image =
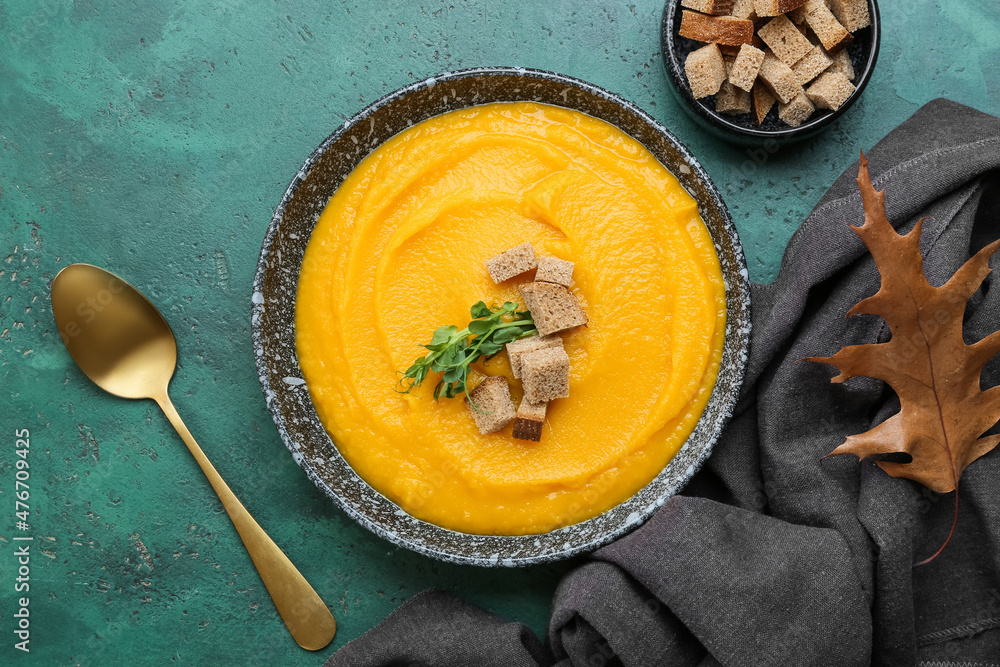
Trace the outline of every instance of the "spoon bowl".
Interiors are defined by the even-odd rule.
[[[176,342],[171,329],[156,307],[140,292],[114,275],[98,267],[85,264],[72,264],[59,272],[52,284],[53,312],[63,341],[74,360],[84,373],[105,391],[124,398],[151,398],[165,392],[176,367],[177,353]]]
[[[62,339],[71,356],[85,374],[104,390],[124,398],[148,398],[156,401],[187,446],[221,500],[290,633],[298,644],[307,650],[318,650],[328,645],[336,633],[336,622],[327,606],[297,569],[248,512],[215,469],[181,419],[168,395],[168,386],[176,368],[177,356],[176,340],[168,324],[156,307],[139,291],[117,276],[98,267],[85,264],[74,264],[64,268],[53,281],[51,296],[53,313]]]

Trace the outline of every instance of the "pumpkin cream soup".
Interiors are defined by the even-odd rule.
[[[593,517],[626,500],[653,479],[679,450],[699,419],[716,380],[724,340],[725,288],[713,242],[691,197],[645,147],[607,123],[575,111],[541,104],[519,102],[482,105],[433,117],[391,138],[363,160],[341,185],[318,220],[302,263],[296,306],[296,342],[300,365],[319,416],[344,458],[361,477],[411,515],[446,528],[469,533],[518,535],[544,532]],[[570,361],[570,396],[549,403],[543,438],[537,443],[514,439],[510,427],[481,436],[461,397],[432,399],[437,373],[408,393],[397,392],[402,371],[428,352],[422,346],[442,324],[466,325],[472,303],[523,302],[517,288],[532,279],[532,271],[495,285],[483,261],[527,241],[541,254],[575,262],[572,290],[589,316],[589,324],[561,333]],[[515,406],[523,396],[520,381],[514,379],[505,352],[475,365],[469,388],[488,375],[506,376]]]

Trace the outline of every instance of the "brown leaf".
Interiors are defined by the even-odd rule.
[[[860,458],[881,454],[906,452],[912,456],[911,463],[876,462],[890,476],[914,480],[939,493],[953,492],[965,467],[997,446],[1000,436],[982,436],[1000,417],[1000,386],[982,391],[979,384],[982,368],[1000,349],[1000,331],[970,346],[964,343],[962,334],[965,305],[989,273],[988,260],[1000,246],[997,240],[970,258],[943,287],[932,287],[924,275],[919,244],[922,220],[906,236],[897,233],[886,218],[884,191],[875,191],[869,176],[866,157],[862,153],[858,181],[866,219],[862,227],[851,226],[871,252],[881,276],[881,287],[875,295],[862,301],[849,311],[848,316],[861,313],[880,315],[891,329],[891,339],[887,343],[846,346],[831,357],[808,359],[836,366],[841,373],[831,381],[840,383],[854,376],[867,376],[885,380],[899,395],[901,412],[867,432],[850,436],[829,455],[854,454]]]

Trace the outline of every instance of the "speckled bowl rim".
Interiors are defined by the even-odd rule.
[[[252,337],[256,364],[264,397],[280,436],[308,477],[351,517],[377,535],[397,545],[443,561],[481,566],[522,566],[556,561],[589,551],[610,542],[645,522],[665,500],[679,491],[705,462],[735,405],[743,379],[749,347],[750,319],[750,289],[744,254],[732,219],[714,184],[697,160],[669,131],[635,105],[602,88],[574,78],[541,70],[515,67],[483,67],[444,73],[394,91],[355,114],[315,149],[292,180],[274,214],[264,240],[253,283],[251,303]],[[310,400],[305,418],[326,437],[322,465],[335,467],[337,475],[321,474],[318,463],[303,452],[303,445],[292,434],[283,408],[294,406],[287,396],[296,391],[306,391],[299,375],[284,378],[284,386],[272,386],[271,378],[280,376],[280,369],[272,369],[264,329],[269,298],[264,289],[274,243],[287,208],[305,180],[326,152],[352,127],[358,127],[386,105],[404,104],[407,96],[423,89],[469,77],[512,77],[522,77],[528,89],[532,81],[540,79],[564,85],[593,98],[595,106],[609,101],[660,136],[680,157],[691,172],[671,170],[689,191],[700,190],[708,197],[696,198],[703,218],[711,211],[718,217],[715,230],[710,226],[726,281],[728,318],[722,365],[713,393],[692,435],[662,472],[629,500],[589,520],[537,535],[475,535],[448,530],[412,517],[372,488],[349,467],[322,426]],[[298,264],[291,272],[286,265],[280,269],[290,276],[292,292],[297,288]],[[472,101],[439,112],[501,100]],[[283,362],[298,368],[297,358]],[[294,329],[282,333],[294,338]],[[298,423],[300,416],[291,416]]]
[[[772,130],[744,127],[712,109],[693,96],[685,74],[683,64],[675,56],[676,50],[675,43],[679,36],[674,34],[673,27],[678,12],[681,8],[681,0],[666,0],[661,22],[661,42],[664,66],[676,97],[680,98],[683,107],[697,121],[717,135],[730,141],[754,143],[769,140],[792,142],[809,138],[829,127],[846,113],[863,94],[873,74],[879,57],[881,42],[881,21],[878,0],[868,0],[871,23],[871,43],[863,67],[855,78],[855,90],[840,108],[830,113],[823,113],[797,127],[788,126]]]

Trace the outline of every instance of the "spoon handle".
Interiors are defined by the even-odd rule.
[[[336,622],[332,614],[320,597],[287,557],[252,517],[221,477],[195,440],[180,417],[165,390],[162,396],[154,398],[185,443],[218,495],[238,532],[283,621],[296,642],[305,649],[318,650],[328,645],[336,633]]]

